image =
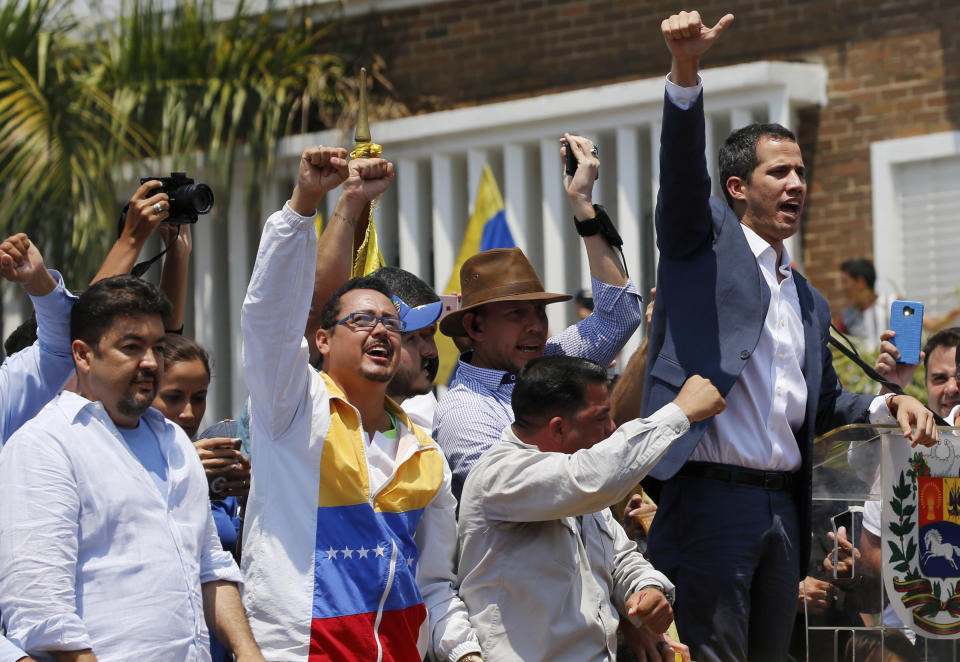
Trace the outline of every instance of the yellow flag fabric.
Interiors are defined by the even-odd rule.
[[[374,211],[376,200],[369,206],[369,219],[364,238],[359,247],[356,248],[355,257],[350,276],[352,278],[367,275],[386,265],[380,250],[374,220]],[[382,154],[382,146],[372,142],[358,142],[350,155],[350,159],[361,158],[379,158]]]
[[[470,256],[486,249],[514,247],[515,243],[506,221],[504,210],[504,203],[495,178],[488,165],[484,165],[474,210],[471,216],[450,277],[444,292],[448,294],[461,292],[460,271],[463,264]],[[435,384],[446,384],[449,380],[458,359],[458,351],[452,340],[438,331],[436,337],[439,354],[439,367]]]
[[[371,209],[370,216],[365,235],[361,245],[357,248],[354,261],[351,272],[351,278],[367,275],[386,265],[380,250],[373,215],[373,209],[371,204]]]

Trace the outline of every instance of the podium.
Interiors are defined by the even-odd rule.
[[[833,430],[814,441],[811,523],[812,547],[806,575],[835,585],[835,596],[827,607],[804,600],[799,620],[805,640],[804,657],[808,662],[886,660],[960,662],[960,445],[960,428],[938,428],[939,443],[931,448],[911,447],[896,426],[850,425]],[[842,544],[838,541],[847,539],[853,546]]]

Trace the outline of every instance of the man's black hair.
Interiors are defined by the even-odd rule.
[[[35,313],[32,314],[12,332],[9,335],[4,342],[4,348],[6,356],[10,356],[32,345],[37,339],[37,322]]]
[[[727,138],[719,151],[719,168],[720,186],[727,202],[733,209],[734,202],[727,189],[726,184],[729,178],[735,176],[747,181],[754,170],[759,164],[759,160],[757,156],[757,146],[761,138],[766,138],[796,142],[796,137],[790,130],[777,123],[754,123],[732,132]]]
[[[855,258],[844,261],[841,265],[841,271],[854,279],[863,277],[870,291],[874,289],[876,278],[876,272],[873,263],[869,260],[865,258]]]
[[[401,268],[390,266],[384,266],[375,271],[371,275],[382,280],[393,294],[400,298],[404,303],[411,307],[415,307],[439,301],[437,293],[425,282],[415,275]]]
[[[99,281],[86,289],[79,297],[71,312],[70,329],[71,340],[82,340],[91,347],[96,348],[100,339],[112,325],[115,317],[120,316],[158,315],[162,318],[168,317],[171,311],[171,304],[163,293],[153,284],[130,275],[119,275]]]
[[[392,291],[382,279],[373,275],[369,275],[351,279],[347,281],[331,294],[321,313],[320,328],[327,329],[333,328],[341,317],[340,312],[340,300],[343,294],[349,291],[359,289],[375,290],[381,293],[389,299]]]
[[[940,346],[947,347],[960,348],[960,327],[951,327],[943,329],[929,337],[923,349],[924,353],[924,365],[926,369],[931,354],[933,350]]]
[[[515,420],[514,424],[518,430],[537,430],[547,423],[550,419],[557,416],[569,418],[586,407],[586,389],[589,384],[607,384],[606,370],[598,364],[583,358],[563,356],[538,357],[527,363],[521,372],[513,391],[511,403]]]

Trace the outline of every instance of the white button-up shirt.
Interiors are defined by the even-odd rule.
[[[125,443],[103,406],[65,391],[11,437],[0,453],[0,610],[8,627],[8,637],[36,658],[44,651],[92,649],[100,662],[139,660],[209,661],[209,638],[204,619],[201,583],[217,580],[240,581],[240,573],[230,554],[222,550],[208,504],[208,488],[200,459],[183,431],[152,408],[140,419],[155,433],[168,466],[167,494],[163,494]]]
[[[798,293],[790,265],[790,258],[785,246],[779,266],[773,247],[748,227],[740,224],[771,296],[760,338],[738,379],[726,397],[727,409],[713,419],[690,459],[770,470],[795,471],[801,467],[801,456],[794,432],[803,424],[807,393],[802,367],[805,357],[805,345]]]

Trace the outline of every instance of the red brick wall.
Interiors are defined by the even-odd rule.
[[[847,257],[872,256],[872,212],[869,152],[872,141],[957,129],[960,124],[960,1],[947,0],[741,0],[726,3],[706,2],[699,7],[706,20],[714,23],[724,11],[734,12],[737,20],[703,62],[707,67],[764,59],[776,59],[822,63],[829,71],[827,107],[801,114],[800,137],[810,175],[810,193],[803,230],[805,272],[836,308],[842,304],[838,289],[839,263]],[[659,22],[677,8],[674,3],[613,0],[459,0],[364,16],[353,33],[386,57],[388,78],[395,84],[400,98],[416,113],[664,74],[670,63],[659,33]]]

